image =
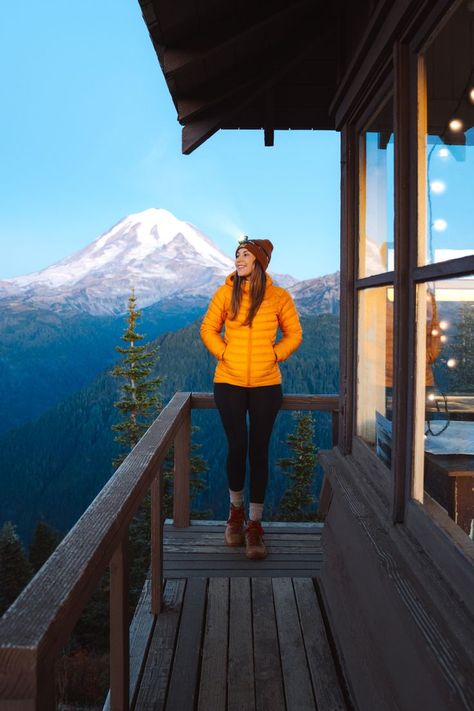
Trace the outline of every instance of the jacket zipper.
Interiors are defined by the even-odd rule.
[[[252,327],[250,324],[249,328],[248,345],[247,367],[247,386],[250,386],[250,382],[251,360],[251,353],[252,331]]]

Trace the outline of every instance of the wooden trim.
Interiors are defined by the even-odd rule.
[[[187,410],[187,415],[180,428],[174,440],[174,484],[173,507],[173,516],[176,527],[188,527],[190,519],[189,492],[190,484],[190,462],[191,440],[191,403],[190,401]]]
[[[410,283],[414,301],[411,328],[413,343],[413,364],[414,372],[411,386],[412,426],[412,439],[406,455],[412,474],[407,483],[406,500],[413,498],[423,503],[424,489],[424,429],[425,407],[426,359],[426,286],[420,286],[416,290],[416,284]],[[412,262],[414,268],[418,262],[420,254],[426,254],[427,227],[426,223],[427,177],[426,146],[428,121],[427,116],[427,91],[425,62],[423,57],[418,56],[416,64],[416,84],[415,88],[416,108],[414,134],[416,147],[414,165],[416,172],[415,188],[416,214],[412,217],[416,228],[416,234],[413,243],[414,252]]]
[[[129,605],[128,601],[129,581],[128,548],[128,535],[126,535],[112,557],[110,565],[110,707],[112,711],[121,711],[129,708]]]
[[[382,273],[358,279],[355,282],[355,286],[357,290],[376,287],[385,286],[389,286],[393,285],[394,281],[395,271],[390,271],[388,272]]]
[[[415,29],[411,28],[404,39],[404,41],[409,41],[411,50],[415,53],[419,53],[424,52],[442,28],[450,19],[453,14],[465,0],[425,0],[423,10],[420,14],[420,20]]]
[[[469,539],[453,520],[449,518],[445,510],[434,501],[430,496],[426,495],[423,505],[415,500],[409,501],[406,508],[405,526],[407,530],[422,547],[454,591],[458,597],[469,610],[471,615],[474,615],[474,597],[472,593],[474,586],[474,542]]]
[[[392,519],[395,524],[403,521],[406,499],[406,480],[411,478],[411,458],[406,458],[407,445],[412,439],[410,404],[412,400],[408,393],[412,382],[411,371],[414,361],[414,354],[410,348],[409,329],[412,299],[409,278],[411,263],[411,240],[416,238],[416,224],[414,231],[411,219],[411,197],[417,186],[411,182],[412,145],[413,146],[410,117],[413,110],[416,114],[416,106],[412,105],[411,72],[413,61],[407,45],[396,43],[394,49],[395,85],[395,238],[394,325],[393,360],[393,396],[392,483],[393,488]]]
[[[334,100],[330,108],[331,113],[335,112],[335,118],[336,128],[339,129],[350,116],[354,116],[354,109],[356,104],[366,92],[368,87],[373,86],[376,78],[374,74],[377,69],[391,60],[392,44],[402,21],[406,21],[406,17],[415,13],[414,5],[419,5],[411,0],[399,0],[395,3],[391,2],[381,2],[374,20],[370,23],[366,33],[339,87]]]
[[[472,255],[416,267],[413,271],[413,278],[415,282],[421,282],[439,280],[465,276],[470,275],[474,273],[474,255]]]
[[[337,443],[343,453],[349,453],[351,448],[354,417],[355,380],[355,365],[354,361],[355,345],[355,300],[354,279],[356,263],[357,218],[356,214],[357,156],[357,138],[353,125],[346,125],[341,132],[341,234],[340,279],[344,287],[341,291],[340,300],[340,398],[341,402]]]
[[[365,477],[370,481],[371,489],[377,493],[378,497],[378,504],[382,503],[389,514],[389,504],[392,498],[392,480],[391,471],[376,454],[374,450],[363,440],[359,436],[354,436],[352,444],[352,454],[353,460],[362,471]]]
[[[151,610],[152,614],[157,615],[161,611],[163,594],[163,515],[162,508],[164,479],[161,468],[159,474],[153,479],[151,487]]]

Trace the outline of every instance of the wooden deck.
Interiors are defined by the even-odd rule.
[[[164,608],[155,620],[150,613],[150,583],[146,582],[131,628],[131,651],[130,682],[132,707],[141,711],[284,711],[346,711],[349,707],[337,662],[334,658],[318,596],[317,575],[321,562],[320,525],[265,525],[269,555],[265,561],[247,561],[243,549],[228,549],[223,544],[224,524],[196,523],[187,529],[174,529],[169,525],[165,526],[164,549]]]

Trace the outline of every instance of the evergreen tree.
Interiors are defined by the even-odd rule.
[[[29,581],[32,575],[32,570],[24,549],[18,536],[15,527],[11,522],[7,521],[0,531],[0,616],[11,605]]]
[[[157,348],[150,348],[143,344],[137,345],[145,336],[136,332],[136,325],[141,313],[136,310],[136,299],[133,289],[128,301],[128,313],[125,331],[121,338],[129,345],[125,347],[117,346],[116,350],[122,354],[122,359],[112,370],[113,375],[126,380],[122,385],[122,398],[114,404],[123,417],[122,421],[112,426],[113,431],[119,432],[115,440],[126,450],[112,462],[116,467],[120,464],[146,431],[161,409],[161,401],[158,391],[162,378],[149,378],[152,370],[158,359]]]
[[[35,574],[55,550],[61,539],[59,532],[45,522],[42,517],[37,522],[29,548],[29,561]]]
[[[296,413],[294,417],[296,421],[295,433],[290,433],[286,439],[293,456],[279,460],[279,464],[288,476],[289,485],[280,503],[280,519],[291,521],[309,519],[316,517],[306,510],[316,501],[311,493],[317,459],[317,448],[314,442],[314,422],[311,414]]]
[[[447,388],[449,392],[455,392],[465,394],[469,394],[474,392],[474,305],[470,303],[465,303],[460,306],[459,317],[453,340],[446,350],[446,360],[451,357],[455,363],[454,367],[448,369],[448,379]]]

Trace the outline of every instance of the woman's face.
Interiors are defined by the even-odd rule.
[[[248,277],[254,269],[256,259],[254,255],[246,248],[242,246],[237,252],[235,260],[235,264],[238,276],[242,278]]]

